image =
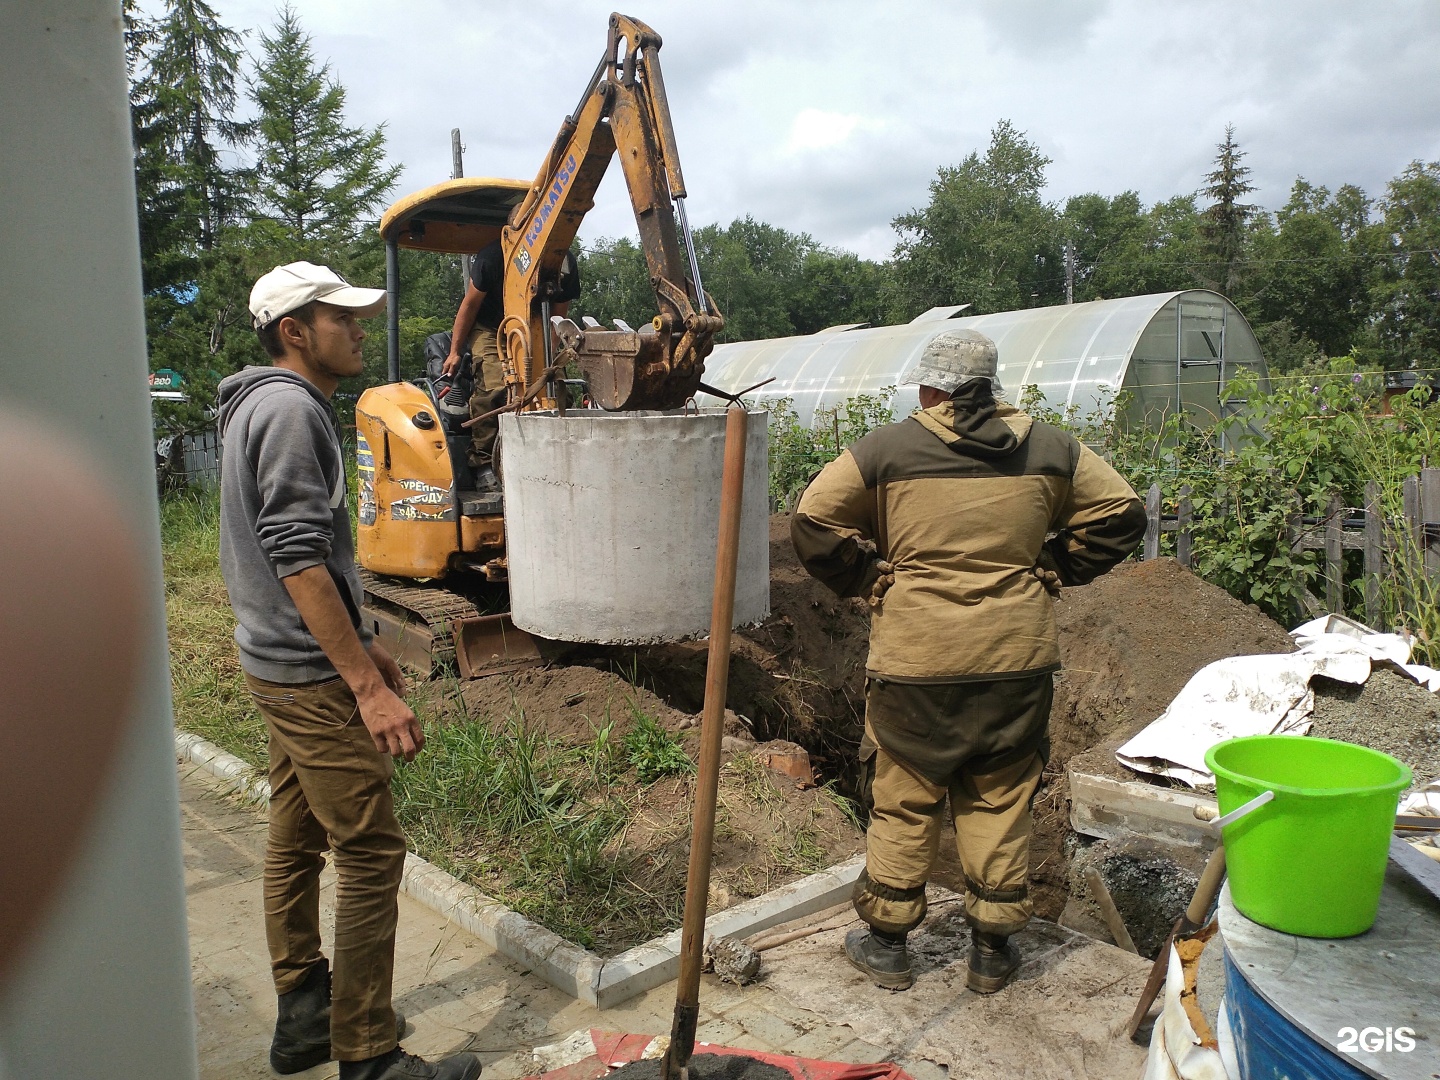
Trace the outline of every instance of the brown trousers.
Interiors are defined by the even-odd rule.
[[[391,998],[399,888],[405,861],[405,839],[394,813],[389,783],[394,763],[376,749],[349,688],[340,677],[314,684],[288,685],[270,683],[246,674],[246,684],[269,730],[269,828],[264,874],[264,904],[267,939],[277,995],[292,991],[321,955],[319,896],[325,850],[333,852],[337,876],[331,1022],[332,1054],[337,1061],[356,1061],[386,1053],[396,1045],[396,1027]]]
[[[503,368],[498,349],[497,330],[477,325],[472,333],[470,345],[472,356],[473,388],[469,404],[471,419],[485,414],[504,405],[508,397]],[[499,431],[499,416],[491,416],[471,426],[471,444],[467,457],[472,470],[492,465],[495,442]]]
[[[1028,888],[1031,806],[1047,756],[1046,736],[1051,699],[1051,677],[1047,674],[1034,679],[928,687],[872,683],[867,698],[866,740],[862,748],[871,816],[867,837],[866,869],[853,893],[856,910],[871,927],[890,933],[905,933],[919,925],[926,913],[925,886],[936,864],[947,801],[955,824],[957,849],[966,882],[965,910],[972,927],[1007,936],[1024,928],[1034,911]],[[896,716],[896,703],[909,704],[908,716]],[[908,758],[895,753],[895,745],[905,746]],[[943,762],[943,775],[937,775],[936,762]]]

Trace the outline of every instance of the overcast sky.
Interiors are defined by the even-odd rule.
[[[925,203],[935,170],[985,146],[994,123],[1008,118],[1050,157],[1048,198],[1136,189],[1147,203],[1199,188],[1227,122],[1234,123],[1263,206],[1280,206],[1297,174],[1330,187],[1353,181],[1375,195],[1410,160],[1440,160],[1440,4],[1429,0],[976,0],[733,0],[721,3],[650,0],[628,10],[663,36],[661,58],[687,185],[691,223],[726,222],[746,214],[873,258],[887,257],[895,244],[891,218]],[[350,122],[387,125],[390,156],[405,166],[397,195],[448,177],[451,127],[464,133],[466,174],[531,178],[603,51],[611,0],[296,0],[296,9],[317,50],[347,90]],[[634,232],[618,168],[612,168],[580,236],[585,240]],[[272,0],[211,0],[227,24],[245,32],[252,52],[278,8]]]

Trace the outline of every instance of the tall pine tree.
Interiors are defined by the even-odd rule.
[[[355,238],[365,222],[380,206],[400,173],[400,166],[386,166],[384,124],[368,129],[347,126],[344,121],[345,89],[331,77],[329,64],[317,66],[310,37],[303,31],[293,7],[285,7],[270,35],[262,34],[256,75],[250,80],[250,92],[258,108],[255,143],[257,196],[260,208],[285,224],[298,242],[345,243]]]
[[[154,168],[158,210],[175,219],[169,230],[188,239],[205,252],[211,249],[221,228],[241,216],[245,209],[245,178],[240,170],[225,165],[222,156],[246,138],[246,126],[234,119],[241,52],[241,36],[221,24],[215,10],[203,0],[168,0],[164,15],[153,25],[153,38],[146,52],[147,68],[136,84],[137,152],[142,155],[141,168]]]
[[[1240,163],[1245,155],[1234,140],[1234,125],[1226,125],[1224,142],[1218,145],[1214,169],[1205,176],[1206,184],[1201,191],[1213,201],[1205,210],[1202,231],[1209,253],[1215,264],[1215,284],[1228,296],[1234,298],[1241,288],[1241,264],[1244,254],[1247,227],[1257,207],[1242,200],[1256,188],[1248,180],[1251,170]]]

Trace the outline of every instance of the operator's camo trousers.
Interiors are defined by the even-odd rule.
[[[872,681],[867,692],[866,736],[861,749],[866,803],[870,809],[865,871],[855,885],[854,906],[864,921],[878,930],[899,935],[917,927],[926,915],[925,886],[936,864],[947,801],[954,819],[957,848],[966,883],[965,914],[972,927],[996,934],[1012,934],[1025,927],[1034,911],[1028,887],[1031,807],[1048,754],[1048,723],[1053,687],[1051,675],[1019,679],[940,685],[900,684]]]
[[[497,330],[481,325],[475,327],[471,337],[473,388],[469,403],[471,419],[482,416],[506,404],[508,392],[505,384],[503,366],[499,356]],[[488,417],[471,426],[471,444],[467,454],[468,464],[475,470],[492,465],[494,449],[499,430],[499,415]]]

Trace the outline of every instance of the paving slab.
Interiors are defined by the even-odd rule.
[[[958,905],[937,892],[936,915],[916,936],[918,984],[903,995],[875,989],[840,956],[844,926],[767,951],[760,981],[742,988],[705,976],[698,1039],[727,1046],[849,1062],[896,1061],[919,1080],[970,1077],[1132,1077],[1140,1074],[1144,1054],[1125,1039],[1122,1028],[1149,966],[1142,960],[1047,924],[1020,938],[1027,960],[1019,984],[987,1000],[963,990],[965,932]],[[468,1048],[482,1056],[488,1080],[515,1080],[535,1073],[532,1050],[588,1028],[654,1034],[669,1033],[675,988],[670,982],[603,1011],[561,992],[435,912],[402,894],[395,969],[395,1000],[410,1022],[405,1048],[430,1057]],[[179,767],[193,972],[202,1080],[256,1080],[271,1077],[266,1058],[276,1010],[263,933],[260,874],[265,834],[263,812],[223,793],[210,776],[185,763]],[[334,876],[328,868],[322,880],[322,925],[327,943],[333,923]],[[334,1063],[298,1075],[308,1080],[327,1080],[338,1075]]]

